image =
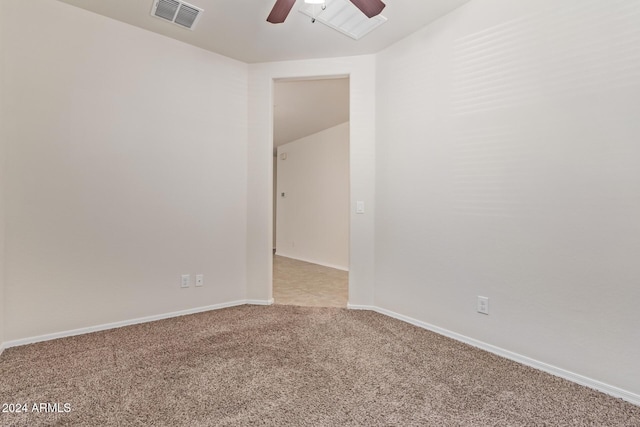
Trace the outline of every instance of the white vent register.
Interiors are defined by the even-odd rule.
[[[151,15],[174,23],[188,29],[193,30],[204,10],[190,4],[176,0],[154,0],[151,11]]]

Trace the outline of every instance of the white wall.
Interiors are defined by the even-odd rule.
[[[249,138],[248,161],[247,290],[248,299],[271,299],[272,271],[272,198],[273,102],[273,79],[298,77],[315,78],[326,76],[350,76],[350,179],[351,211],[355,211],[355,200],[364,200],[368,207],[366,215],[351,215],[350,226],[350,249],[349,304],[371,305],[373,301],[374,244],[375,142],[375,56],[365,56],[254,64],[249,65]]]
[[[4,291],[4,252],[5,242],[4,229],[5,225],[4,210],[4,191],[5,179],[4,174],[5,170],[4,155],[5,148],[4,119],[4,89],[3,85],[4,71],[4,34],[4,24],[2,26],[4,10],[4,2],[0,2],[0,353],[2,352],[4,339],[4,308],[5,304]]]
[[[277,254],[288,257],[344,270],[349,270],[349,231],[350,209],[349,184],[349,122],[341,124],[278,147],[277,188]],[[286,153],[286,159],[281,158]]]
[[[635,393],[640,394],[640,321],[638,306],[640,299],[640,143],[640,55],[640,1],[562,0],[515,2],[507,0],[475,0],[421,31],[380,53],[377,58],[376,271],[375,301],[378,306]],[[477,295],[490,297],[490,316],[475,313]]]
[[[5,256],[5,341],[233,301],[245,298],[246,211],[247,65],[56,1],[40,0],[2,0],[4,9],[2,24],[7,42],[4,53],[7,140],[5,182],[6,247]],[[205,287],[179,289],[179,278],[181,273],[205,274]]]

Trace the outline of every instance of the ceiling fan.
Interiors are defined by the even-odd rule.
[[[277,0],[271,11],[267,19],[267,21],[274,24],[283,23],[297,0]],[[385,8],[385,4],[380,0],[350,0],[353,4],[369,18],[371,18],[381,13],[381,11]],[[325,0],[305,0],[305,2],[315,4],[323,4]]]

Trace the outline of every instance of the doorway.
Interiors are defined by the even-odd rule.
[[[348,298],[350,195],[349,168],[349,77],[274,81],[273,148],[274,161],[273,216],[273,296],[275,304],[346,307]]]

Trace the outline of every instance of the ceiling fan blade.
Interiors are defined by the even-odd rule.
[[[380,0],[349,0],[369,18],[371,18],[381,13],[381,11],[387,6]]]
[[[274,24],[283,23],[288,15],[294,4],[296,0],[277,0],[268,17],[267,21]]]

